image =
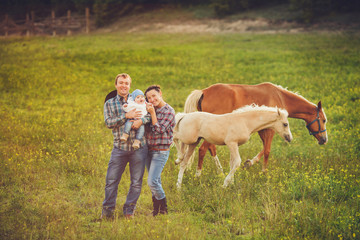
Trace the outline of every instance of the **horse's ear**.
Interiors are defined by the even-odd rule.
[[[318,104],[318,108],[320,111],[322,107],[321,102],[320,100]]]
[[[280,110],[278,107],[277,110],[278,116],[280,116],[281,115]]]

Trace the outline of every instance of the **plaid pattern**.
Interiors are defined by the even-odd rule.
[[[165,149],[169,148],[172,143],[173,139],[173,129],[175,125],[175,110],[169,105],[167,104],[160,109],[156,109],[156,114],[158,122],[154,125],[148,124],[146,133],[146,137],[149,148],[153,147],[159,149]]]
[[[116,97],[112,98],[105,102],[104,107],[104,118],[106,126],[111,129],[113,134],[114,140],[114,146],[122,150],[127,151],[132,151],[132,145],[134,139],[135,141],[136,130],[131,130],[128,140],[125,142],[120,142],[120,138],[124,131],[126,119],[125,115],[126,113],[123,108],[123,104],[127,103],[123,97],[117,95]],[[150,121],[150,115],[148,113],[144,118],[140,118],[142,119],[144,125]],[[140,142],[142,147],[146,144],[146,140],[144,136]],[[130,93],[127,98],[131,97]]]

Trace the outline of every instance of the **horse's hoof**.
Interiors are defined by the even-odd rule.
[[[225,188],[227,188],[229,184],[233,183],[233,180],[228,178],[228,176],[224,181],[224,183],[222,187]]]
[[[178,159],[175,160],[175,165],[178,165],[181,161]]]
[[[252,165],[251,161],[252,160],[248,159],[244,162],[244,167],[242,168],[250,168]]]

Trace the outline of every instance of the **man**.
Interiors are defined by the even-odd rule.
[[[142,112],[134,110],[127,112],[123,111],[123,106],[131,96],[129,92],[131,84],[131,79],[129,75],[125,73],[123,73],[116,76],[115,81],[115,85],[117,92],[116,96],[106,101],[104,107],[104,117],[106,126],[111,129],[114,137],[114,144],[107,170],[105,193],[105,199],[103,202],[102,219],[110,219],[114,217],[114,211],[116,203],[119,182],[128,162],[129,165],[131,185],[122,211],[127,219],[133,217],[137,201],[141,192],[142,182],[145,166],[145,162],[148,152],[148,148],[144,136],[140,141],[140,148],[135,151],[132,147],[132,143],[135,139],[136,131],[132,130],[129,137],[125,142],[120,140],[121,135],[124,133],[125,123],[127,119],[139,118]],[[134,129],[140,128],[141,124],[145,124],[150,121],[150,117],[148,115],[143,118],[134,121],[133,128]]]

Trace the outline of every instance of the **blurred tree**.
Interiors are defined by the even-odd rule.
[[[97,26],[103,26],[112,22],[119,17],[123,15],[134,6],[134,4],[128,3],[126,3],[131,1],[121,0],[95,0],[93,7],[93,11],[95,16],[95,22]]]
[[[31,11],[35,11],[37,17],[44,15],[48,16],[51,10],[55,10],[57,15],[65,15],[67,10],[78,11],[83,14],[85,7],[90,7],[95,15],[95,21],[98,26],[102,26],[110,23],[115,19],[121,16],[131,13],[135,8],[144,10],[150,7],[155,7],[159,4],[168,4],[188,6],[201,5],[210,6],[219,17],[223,17],[232,14],[250,9],[254,9],[272,4],[288,4],[294,10],[301,12],[301,16],[298,20],[309,23],[324,15],[333,14],[339,12],[345,12],[360,11],[360,0],[269,0],[0,0],[0,15],[8,14],[14,19],[25,19],[25,14]]]
[[[57,16],[58,15],[65,15],[68,9],[69,10],[75,10],[75,5],[73,0],[51,0],[51,4],[52,8],[51,10],[55,10]]]
[[[88,7],[91,9],[92,9],[92,5],[93,7],[95,1],[93,0],[73,0],[75,8],[79,11],[81,12],[84,11],[85,8]]]
[[[297,10],[301,11],[301,19],[297,19],[304,22],[309,23],[313,22],[317,18],[325,15],[332,14],[338,12],[343,12],[360,11],[360,0],[345,0],[347,1],[339,0],[290,0],[290,5],[293,10]]]
[[[273,4],[286,3],[289,1],[287,0],[211,0],[210,6],[211,5],[214,9],[215,13],[220,17],[224,17],[224,16],[232,14],[246,10],[265,6]]]
[[[40,11],[45,8],[49,8],[51,5],[51,0],[30,0],[32,1],[26,0],[1,0],[0,3],[0,11],[1,15],[8,14],[12,16],[12,18],[17,19],[24,19],[26,14],[30,12],[31,11],[33,11],[37,13],[37,15],[42,15],[43,11]]]

